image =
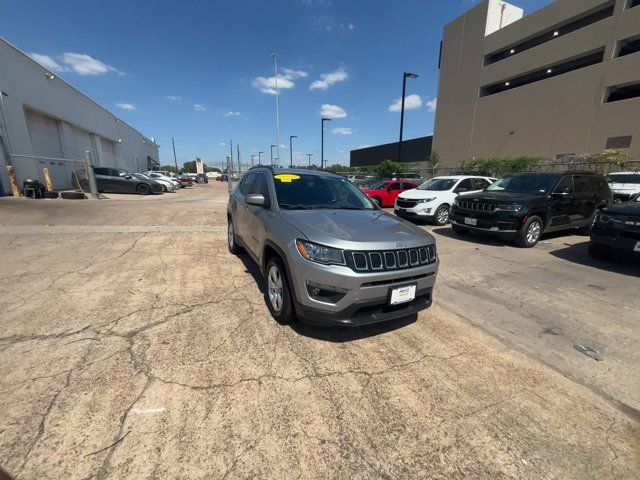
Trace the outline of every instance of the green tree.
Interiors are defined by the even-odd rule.
[[[386,159],[374,168],[375,173],[382,178],[392,178],[396,174],[402,172],[406,167],[401,163]]]
[[[159,170],[171,172],[176,174],[180,172],[179,171],[175,166],[169,165],[162,165]]]
[[[531,170],[531,168],[541,163],[544,159],[536,157],[520,157],[516,158],[492,158],[468,160],[461,165],[462,171],[466,174],[473,174],[500,177],[510,174]]]
[[[196,173],[196,164],[195,160],[193,161],[185,162],[183,165],[183,172],[188,173]]]

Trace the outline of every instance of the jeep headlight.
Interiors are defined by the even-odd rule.
[[[317,244],[301,239],[296,239],[296,246],[300,254],[306,259],[320,264],[346,265],[343,252],[342,250]]]
[[[523,205],[497,205],[495,209],[495,211],[497,211],[518,212],[524,208]]]

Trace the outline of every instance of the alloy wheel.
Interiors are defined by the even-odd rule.
[[[444,224],[448,223],[449,219],[449,210],[446,208],[442,208],[438,210],[437,215],[437,221],[441,224],[445,225]]]
[[[271,305],[276,312],[280,312],[283,305],[283,283],[280,271],[276,265],[272,265],[269,270],[267,275],[268,279],[268,295]]]
[[[228,227],[228,244],[230,249],[233,249],[234,245],[234,232],[233,223],[229,220]]]
[[[527,230],[526,236],[528,244],[533,244],[537,242],[540,237],[541,233],[541,226],[537,221],[533,221],[529,226]]]

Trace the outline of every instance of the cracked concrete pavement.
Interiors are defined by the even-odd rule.
[[[442,264],[433,307],[419,315],[388,324],[346,331],[301,325],[280,326],[268,315],[258,271],[248,258],[231,256],[226,249],[225,185],[208,184],[170,195],[148,197],[122,196],[100,201],[0,200],[0,465],[19,479],[196,478],[636,478],[640,469],[639,378],[638,270],[633,264],[595,265],[583,259],[584,237],[555,236],[533,250],[519,250],[483,239],[452,239],[447,229],[428,227],[437,237]],[[574,351],[571,343],[581,340],[600,347],[605,361],[597,362]]]

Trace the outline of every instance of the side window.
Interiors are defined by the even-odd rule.
[[[245,195],[249,194],[253,185],[255,178],[257,174],[255,173],[247,173],[249,174],[245,175],[240,185],[239,189],[242,194]]]
[[[107,168],[94,168],[94,173],[98,175],[110,175],[109,169]]]
[[[565,194],[573,194],[574,190],[573,181],[573,176],[564,176],[557,185],[554,193]]]
[[[472,182],[472,179],[464,179],[457,185],[454,191],[455,192],[460,192],[469,191],[473,190],[474,186]]]
[[[490,182],[485,179],[481,178],[474,178],[473,181],[474,185],[473,189],[476,190],[483,190],[489,186]]]
[[[413,184],[409,183],[403,183],[403,188],[404,190],[413,189],[417,187]]]
[[[269,190],[268,186],[267,177],[263,174],[258,174],[256,179],[251,190],[251,193],[262,194],[268,202],[270,199]]]
[[[392,183],[388,188],[389,191],[401,190],[402,188],[402,183]]]
[[[577,175],[574,178],[574,187],[576,195],[583,196],[591,196],[597,192],[597,188],[596,177],[593,176]]]

